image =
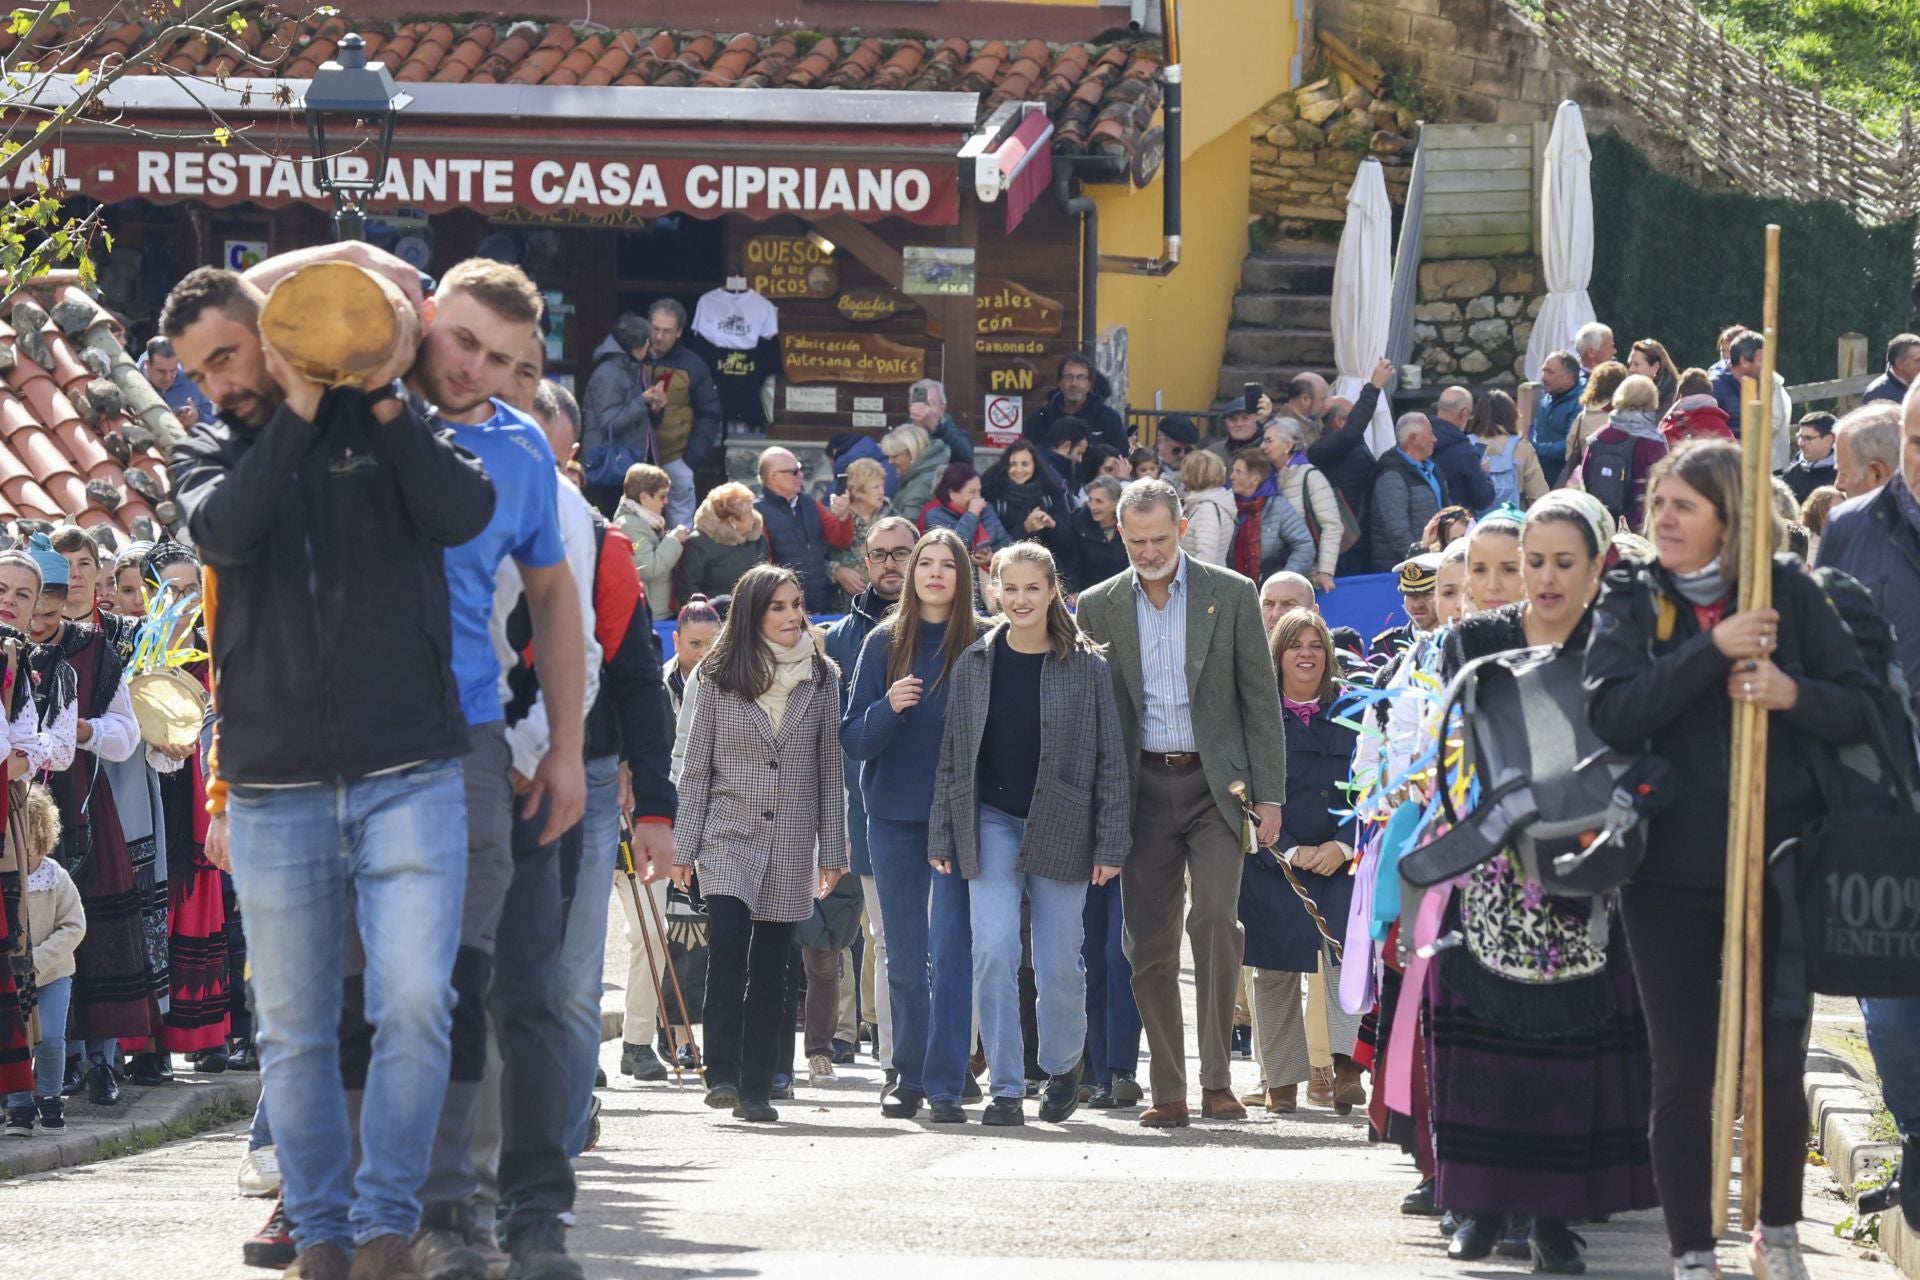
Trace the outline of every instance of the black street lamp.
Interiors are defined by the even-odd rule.
[[[397,114],[412,101],[411,96],[399,91],[385,63],[368,66],[364,41],[359,34],[347,34],[340,39],[335,58],[324,63],[313,73],[303,102],[310,139],[310,162],[317,166],[319,187],[333,200],[336,240],[364,239],[364,204],[383,188]]]

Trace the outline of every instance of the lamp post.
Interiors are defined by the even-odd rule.
[[[340,39],[335,58],[324,63],[314,72],[303,101],[310,141],[310,162],[317,166],[319,187],[332,198],[336,240],[364,239],[364,204],[383,188],[397,114],[411,102],[411,96],[399,91],[386,64],[368,65],[364,40],[357,34],[347,34]]]

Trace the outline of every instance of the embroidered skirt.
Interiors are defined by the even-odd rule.
[[[170,996],[162,1042],[167,1053],[192,1053],[225,1045],[228,1035],[232,989],[222,877],[218,869],[196,858],[191,875],[170,877],[169,886],[172,910],[169,936],[170,958]]]

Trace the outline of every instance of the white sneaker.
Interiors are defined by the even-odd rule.
[[[248,1197],[271,1197],[279,1194],[281,1186],[281,1175],[274,1146],[267,1146],[247,1152],[240,1166],[237,1179],[240,1193]]]
[[[1812,1280],[1801,1253],[1796,1226],[1789,1225],[1782,1227],[1759,1226],[1754,1230],[1748,1245],[1748,1256],[1754,1280]]]
[[[1674,1280],[1722,1280],[1722,1273],[1713,1249],[1685,1253],[1674,1260]]]
[[[809,1058],[810,1085],[818,1086],[830,1083],[836,1079],[831,1056],[826,1054],[816,1054]]]

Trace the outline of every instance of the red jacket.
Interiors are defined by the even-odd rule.
[[[1660,422],[1660,430],[1671,449],[1686,439],[1701,438],[1737,439],[1726,413],[1711,395],[1703,394],[1681,398],[1674,403]]]

